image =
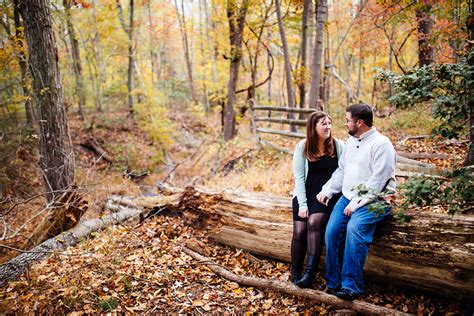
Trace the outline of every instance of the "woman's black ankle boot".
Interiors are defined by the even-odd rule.
[[[317,260],[316,256],[312,255],[308,255],[307,257],[306,268],[305,272],[303,276],[296,284],[298,286],[302,288],[309,288],[312,284],[314,280],[316,274],[317,268]]]
[[[301,279],[302,275],[303,266],[304,262],[304,255],[296,258],[292,257],[291,268],[291,282],[295,285],[297,285],[297,282]]]

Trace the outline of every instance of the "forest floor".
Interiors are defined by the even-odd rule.
[[[328,314],[335,308],[277,292],[241,286],[220,277],[182,252],[180,247],[190,240],[200,240],[210,247],[213,259],[235,273],[289,281],[289,264],[254,256],[243,251],[218,244],[207,238],[206,230],[193,226],[191,214],[180,213],[156,216],[140,224],[132,221],[96,232],[76,246],[55,254],[31,267],[28,274],[0,289],[0,313],[86,313],[115,312],[136,313],[140,312],[219,313],[265,312],[272,313],[305,313]],[[241,121],[238,137],[230,143],[224,144],[220,138],[219,120],[218,115],[198,118],[176,113],[168,116],[174,122],[173,143],[166,153],[129,119],[123,119],[125,112],[107,114],[94,124],[87,124],[72,114],[70,118],[71,132],[76,156],[77,174],[76,178],[82,194],[89,201],[89,208],[82,218],[98,218],[110,212],[105,206],[106,198],[115,193],[132,196],[156,193],[156,183],[165,181],[173,186],[200,185],[217,188],[231,188],[249,191],[261,191],[290,196],[292,188],[291,156],[263,148],[257,148],[245,120]],[[1,210],[11,210],[5,217],[9,232],[15,231],[34,215],[44,212],[45,200],[40,193],[45,189],[35,163],[38,154],[30,148],[35,139],[22,143],[12,164],[18,175],[2,193],[5,200]],[[420,118],[407,122],[403,113],[386,121],[376,121],[376,125],[391,138],[398,150],[448,154],[450,158],[423,160],[444,169],[460,166],[466,153],[468,143],[464,140],[449,141],[435,138],[410,139],[406,137],[429,133],[429,124],[420,123]],[[415,314],[460,314],[459,301],[373,284],[369,280],[364,301]],[[83,145],[92,136],[109,154],[114,163],[107,163]],[[8,247],[18,247],[39,220],[34,218],[24,226],[22,232],[8,242]],[[347,138],[342,124],[334,124],[336,137]],[[1,261],[5,262],[17,252],[3,249]],[[297,142],[280,139],[279,144],[291,149]],[[314,288],[324,289],[324,280],[319,273]],[[135,180],[133,176],[146,170],[151,174]],[[335,122],[343,119],[335,115]],[[27,200],[36,194],[37,198]]]

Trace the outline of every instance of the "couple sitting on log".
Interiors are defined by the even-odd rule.
[[[377,223],[388,216],[391,211],[389,203],[382,204],[382,211],[377,212],[369,211],[369,205],[377,201],[377,196],[384,191],[393,192],[396,186],[395,175],[396,154],[393,146],[389,139],[378,132],[373,125],[373,110],[366,104],[353,104],[346,109],[346,124],[350,137],[346,143],[333,138],[331,132],[331,119],[328,114],[317,110],[309,116],[306,127],[306,139],[297,144],[293,158],[293,168],[295,183],[293,203],[293,236],[291,248],[292,265],[291,270],[292,282],[299,287],[308,288],[313,283],[319,263],[324,239],[326,246],[326,291],[343,299],[352,300],[360,296],[364,292],[363,268]],[[303,265],[306,253],[306,268],[303,275]]]

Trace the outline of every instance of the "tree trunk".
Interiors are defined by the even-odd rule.
[[[320,102],[318,105],[318,101],[320,98],[320,89],[321,71],[321,67],[323,47],[323,43],[324,27],[328,17],[328,13],[327,0],[318,0],[316,16],[316,29],[315,44],[313,56],[312,67],[312,77],[310,90],[309,95],[309,104],[310,108],[315,108],[319,110],[323,110]]]
[[[263,34],[265,29],[272,5],[268,5],[270,6],[266,7],[264,16],[260,24],[258,32],[254,31],[250,28],[253,33],[257,38],[257,42],[253,59],[253,62],[249,51],[249,56],[251,67],[251,85],[248,89],[247,100],[248,101],[255,98],[257,85],[257,81],[258,65],[259,65],[258,60],[260,53],[260,48],[262,43],[265,48],[268,55],[271,56],[271,52],[269,50],[267,45],[263,44],[262,39]],[[270,68],[269,74],[267,78],[263,83],[259,84],[260,85],[267,81],[271,79],[273,68]]]
[[[249,5],[249,0],[243,0],[239,8],[237,5],[235,0],[228,0],[226,8],[229,25],[229,35],[231,51],[230,52],[230,65],[227,100],[224,111],[224,131],[223,136],[225,141],[228,141],[235,137],[236,133],[235,122],[235,112],[234,108],[236,101],[236,90],[240,63],[242,55],[242,43],[243,31],[245,24],[245,20]]]
[[[133,31],[134,29],[133,22],[134,0],[130,0],[130,17],[129,26],[127,27],[124,19],[121,5],[120,0],[116,0],[116,4],[120,23],[123,29],[127,33],[128,39],[128,65],[127,78],[128,100],[129,111],[132,116],[134,113],[134,99],[133,95],[134,85],[134,62],[133,39]]]
[[[76,82],[76,93],[79,103],[78,113],[84,118],[84,107],[86,103],[86,95],[84,87],[84,82],[82,72],[82,66],[80,53],[79,42],[77,38],[72,19],[71,10],[71,0],[63,0],[64,7],[66,16],[66,24],[71,46],[71,54],[73,66]]]
[[[418,8],[416,10],[416,14],[418,26],[418,49],[419,65],[420,67],[429,65],[433,63],[434,54],[434,50],[430,42],[431,33],[433,22],[431,15],[431,4],[423,4]]]
[[[468,104],[470,109],[469,118],[469,127],[470,135],[469,150],[466,158],[463,165],[469,166],[474,164],[474,45],[471,43],[474,42],[474,1],[471,1],[471,5],[469,15],[467,21],[467,27],[471,44],[470,51],[467,55],[468,70],[466,80],[468,87],[469,94],[468,95]]]
[[[312,0],[304,0],[304,3],[302,17],[302,31],[301,54],[301,74],[299,80],[299,94],[300,98],[299,107],[301,108],[305,108],[306,92],[306,82],[305,82],[307,70],[308,70],[307,61],[308,27],[308,20],[310,8]],[[300,114],[299,118],[304,120],[304,115]]]
[[[48,0],[30,0],[19,2],[19,8],[24,22],[29,51],[29,57],[30,69],[35,69],[31,73],[33,80],[33,86],[36,102],[39,106],[40,124],[40,152],[39,165],[43,173],[46,184],[47,194],[47,199],[50,203],[65,190],[69,189],[74,180],[74,156],[64,102],[58,63],[58,55]]]
[[[309,5],[308,14],[308,29],[307,36],[308,42],[307,53],[307,62],[308,68],[312,65],[313,57],[312,52],[313,54],[314,49],[315,29],[316,24],[315,3],[314,1],[310,1]],[[308,53],[309,51],[310,53],[309,55]],[[307,104],[308,100],[306,100]]]
[[[95,0],[92,0],[92,5],[94,24],[94,31],[93,44],[94,56],[97,72],[95,80],[96,87],[95,90],[96,95],[95,98],[95,106],[98,113],[102,112],[102,84],[106,81],[105,77],[106,73],[106,67],[101,55],[101,41],[97,26],[98,22],[96,8],[96,4]]]
[[[211,44],[212,42],[209,29],[210,23],[212,27],[210,20],[207,1],[208,0],[202,0],[202,4],[204,9],[205,17],[206,35],[208,47],[209,50],[211,50]],[[211,58],[212,65],[212,79],[213,85],[217,85],[217,79],[216,54],[210,54]]]
[[[20,19],[20,13],[18,8],[18,4],[19,0],[14,0],[14,11],[15,33],[16,43],[18,47],[19,51],[18,58],[21,74],[21,81],[22,85],[23,95],[25,99],[25,111],[28,125],[33,128],[37,128],[36,123],[37,123],[36,116],[32,100],[30,93],[28,82],[28,71],[27,58],[25,55],[24,39],[25,35],[22,30],[23,26]]]
[[[471,246],[474,235],[474,217],[470,215],[458,215],[454,217],[442,214],[417,212],[410,223],[398,224],[394,219],[386,221],[378,228],[365,265],[365,277],[383,284],[390,284],[456,298],[474,292],[474,253]],[[261,193],[218,191],[201,187],[197,188],[190,187],[183,191],[175,188],[165,190],[174,194],[183,192],[178,208],[184,212],[197,212],[207,225],[213,227],[212,237],[217,241],[261,255],[289,262],[292,231],[291,198]],[[152,211],[157,205],[154,201],[158,197],[141,197],[133,199],[125,199],[122,203],[119,197],[113,199],[122,207],[143,207]]]
[[[134,61],[133,40],[133,36],[134,26],[133,22],[134,10],[134,0],[130,0],[130,18],[128,32],[129,41],[128,46],[128,57],[129,61],[127,77],[128,97],[128,102],[130,114],[134,115],[134,99],[133,95],[134,85],[134,72],[133,74],[134,66]]]
[[[283,48],[284,59],[287,96],[288,107],[293,108],[295,107],[295,97],[294,93],[292,75],[290,58],[289,53],[288,45],[284,28],[282,16],[281,11],[281,4],[280,0],[275,0],[275,4],[280,34],[282,42]],[[294,119],[294,113],[288,113],[288,119]],[[296,133],[296,126],[291,125],[291,131]]]
[[[270,104],[272,101],[272,78],[271,75],[268,81],[267,90],[267,100]],[[268,72],[271,73],[272,66],[271,61],[271,56],[272,55],[268,54],[267,59],[267,64]]]
[[[356,97],[360,99],[361,94],[362,76],[362,66],[364,62],[364,58],[362,54],[362,45],[363,44],[359,43],[359,49],[358,72],[358,76],[356,92]],[[391,58],[389,64],[391,68]],[[391,94],[391,84],[390,86],[390,96]],[[392,52],[391,48],[390,51],[391,52]]]
[[[177,0],[175,0],[176,11],[179,23],[181,33],[186,64],[191,94],[192,99],[194,103],[198,103],[198,98],[197,98],[195,89],[193,73],[192,64],[190,53],[189,43],[187,33],[185,16],[184,5],[184,0],[181,0],[181,13],[179,12],[179,8]]]
[[[152,0],[150,0],[146,2],[148,21],[149,44],[150,64],[151,83],[151,87],[155,87],[155,75],[156,67],[155,63],[156,59],[156,55],[154,47],[155,46],[153,42],[152,22],[151,5]]]
[[[324,62],[325,68],[324,67],[323,86],[323,90],[324,92],[322,98],[323,102],[326,106],[326,111],[329,111],[328,104],[329,106],[330,90],[330,62],[331,64],[330,55],[330,41],[329,32],[326,32],[326,46],[324,50],[324,58],[325,58]]]
[[[205,3],[203,4],[201,0],[199,0],[199,24],[200,40],[201,62],[201,66],[203,91],[203,99],[204,109],[207,114],[210,110],[209,97],[208,87],[206,82],[207,78],[207,73],[206,69],[208,58],[207,60],[206,51],[204,45],[204,24],[203,20],[204,10],[203,5],[204,7]]]
[[[390,42],[389,48],[388,65],[388,69],[391,74],[393,71],[393,57],[394,53],[393,46],[390,44],[393,42],[394,36],[394,29],[392,26],[390,29],[390,33],[389,44]],[[391,97],[393,93],[393,89],[391,81],[389,81],[388,84],[388,88],[389,88],[388,92],[388,96]]]

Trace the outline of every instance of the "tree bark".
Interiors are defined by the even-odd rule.
[[[118,16],[123,29],[127,33],[128,39],[128,65],[127,78],[128,100],[129,111],[132,116],[134,113],[134,98],[133,94],[134,86],[134,69],[135,65],[134,62],[133,39],[133,35],[134,27],[133,23],[134,7],[134,0],[130,0],[129,10],[130,8],[129,17],[129,24],[128,28],[125,24],[125,21],[123,17],[122,7],[120,1],[121,0],[116,0],[116,4],[118,12]]]
[[[179,23],[182,38],[184,54],[185,54],[186,69],[187,69],[189,83],[190,87],[191,95],[193,102],[197,103],[198,101],[195,88],[192,63],[190,53],[189,43],[188,38],[186,24],[184,8],[184,0],[181,0],[181,13],[179,12],[179,8],[177,0],[175,0],[176,11]]]
[[[156,59],[156,53],[154,47],[153,35],[152,28],[153,30],[152,23],[151,4],[152,0],[150,0],[146,2],[146,3],[148,22],[149,47],[150,63],[151,86],[155,88],[155,81],[156,63],[155,65]]]
[[[206,35],[208,47],[209,50],[213,49],[212,48],[212,42],[209,27],[211,25],[208,7],[207,0],[202,0],[202,4],[204,9],[205,17]],[[210,54],[212,66],[212,79],[213,85],[217,85],[217,69],[216,65],[217,63],[216,58],[216,54]]]
[[[330,39],[329,34],[330,33],[326,32],[326,46],[324,50],[324,66],[323,86],[323,90],[324,92],[322,96],[323,104],[326,104],[326,107],[328,107],[330,96],[330,76],[331,76],[329,71],[331,61],[330,56]],[[328,109],[325,110],[328,111]]]
[[[268,81],[267,90],[267,101],[270,103],[272,103],[272,76],[270,76]],[[267,65],[268,71],[270,74],[273,70],[274,64],[272,63],[273,59],[271,55],[269,53],[267,56]]]
[[[265,13],[260,25],[258,32],[254,31],[250,26],[249,28],[254,35],[256,36],[257,40],[253,61],[249,52],[249,57],[251,65],[251,86],[247,90],[248,92],[247,97],[247,101],[255,98],[256,90],[257,86],[263,85],[266,81],[270,80],[272,74],[273,68],[271,68],[268,76],[266,80],[257,85],[257,80],[258,64],[259,66],[258,60],[260,52],[260,47],[262,43],[265,48],[268,55],[271,56],[271,52],[267,45],[263,43],[262,38],[270,12],[272,6],[271,4],[265,9]]]
[[[48,0],[29,0],[19,2],[19,8],[24,22],[29,51],[29,57],[30,69],[35,69],[31,73],[33,80],[33,88],[36,102],[39,106],[40,122],[40,153],[39,164],[44,176],[47,192],[47,199],[50,203],[59,195],[70,187],[74,180],[74,156],[64,102],[58,63],[58,55]]]
[[[205,26],[203,20],[204,10],[203,5],[207,5],[200,0],[199,1],[199,20],[200,40],[201,62],[202,81],[203,89],[203,99],[204,109],[207,114],[210,110],[209,93],[206,81],[207,79],[207,73],[206,68],[208,61],[206,54],[206,51],[204,45],[204,28]]]
[[[474,254],[471,246],[474,235],[474,217],[470,215],[459,215],[452,217],[444,214],[426,213],[417,213],[409,223],[399,224],[393,219],[386,222],[378,228],[365,265],[365,276],[382,284],[395,285],[455,298],[474,292]],[[213,238],[222,243],[246,250],[250,252],[285,261],[290,262],[290,246],[292,234],[292,215],[290,198],[261,193],[226,191],[220,191],[199,187],[190,187],[183,191],[176,188],[166,189],[175,195],[182,191],[182,196],[179,203],[179,210],[185,212],[196,212],[203,215],[199,217],[205,219],[205,224],[210,225]],[[151,210],[159,204],[154,204],[155,197],[142,197],[128,200],[122,205],[128,207],[140,206]]]
[[[307,49],[308,39],[308,27],[309,13],[312,1],[313,0],[304,0],[303,10],[302,17],[302,30],[301,53],[301,72],[302,72],[299,84],[299,95],[300,99],[299,106],[301,108],[305,108],[306,92],[306,84],[305,80],[306,78],[306,74],[308,70],[307,59],[307,55],[308,47]],[[300,119],[304,119],[304,115],[300,114]]]
[[[135,65],[134,62],[133,39],[134,25],[133,21],[134,11],[134,0],[130,0],[130,10],[128,34],[129,39],[128,48],[128,57],[129,61],[127,77],[128,81],[127,80],[128,92],[128,101],[130,114],[134,115],[134,99],[133,95],[134,85],[134,74],[133,70]]]
[[[285,77],[286,81],[287,97],[288,107],[295,108],[295,97],[294,93],[292,75],[290,58],[289,53],[288,45],[284,28],[282,16],[281,11],[281,4],[280,0],[275,0],[275,4],[280,34],[282,42],[284,59],[285,69]],[[292,113],[288,113],[288,118],[293,119],[295,114]],[[297,130],[295,126],[291,126],[291,131],[294,132]]]
[[[78,105],[78,113],[84,118],[84,107],[86,103],[86,95],[84,87],[84,82],[82,72],[82,66],[80,52],[79,44],[72,19],[71,10],[71,0],[63,0],[64,7],[66,16],[66,24],[71,46],[71,53],[73,68],[75,76],[76,84],[76,94],[79,102]]]
[[[314,108],[319,110],[323,110],[322,104],[317,102],[320,98],[321,65],[322,61],[323,43],[324,27],[328,17],[328,13],[327,0],[318,0],[316,12],[316,28],[315,45],[313,55],[312,68],[312,74],[311,85],[309,95],[309,104],[310,108]]]
[[[227,90],[227,100],[224,111],[224,129],[223,136],[225,141],[228,141],[235,137],[236,133],[235,122],[235,111],[234,109],[237,97],[236,96],[236,90],[239,72],[239,68],[242,55],[242,43],[243,31],[245,24],[245,20],[249,5],[249,0],[243,0],[239,8],[237,5],[236,0],[228,0],[226,8],[229,25],[229,37],[231,50],[230,53],[230,65],[229,78]]]
[[[418,8],[416,10],[416,14],[418,26],[418,53],[419,65],[420,67],[429,65],[433,63],[434,54],[434,50],[430,42],[431,33],[433,22],[431,15],[432,4],[423,4]]]
[[[469,166],[474,164],[474,43],[474,1],[471,1],[471,5],[469,9],[469,15],[467,19],[467,27],[469,35],[469,39],[471,40],[471,45],[469,53],[467,55],[467,60],[468,68],[466,82],[467,82],[469,94],[468,93],[469,116],[469,127],[470,137],[469,148],[467,156],[464,162],[464,165]]]
[[[18,4],[19,0],[14,0],[14,11],[15,33],[15,37],[17,46],[19,51],[18,58],[21,74],[21,81],[22,85],[23,95],[25,99],[25,111],[28,125],[33,128],[37,128],[37,122],[36,115],[32,98],[31,93],[28,86],[28,71],[27,58],[25,55],[25,48],[23,42],[25,36],[20,18],[20,13],[18,8]]]
[[[96,87],[95,90],[96,95],[95,98],[95,106],[98,113],[102,112],[102,86],[105,81],[106,71],[106,66],[101,54],[101,41],[97,25],[98,23],[97,15],[96,4],[95,0],[92,0],[92,5],[94,24],[94,31],[93,44],[94,56],[97,72],[95,80]]]

